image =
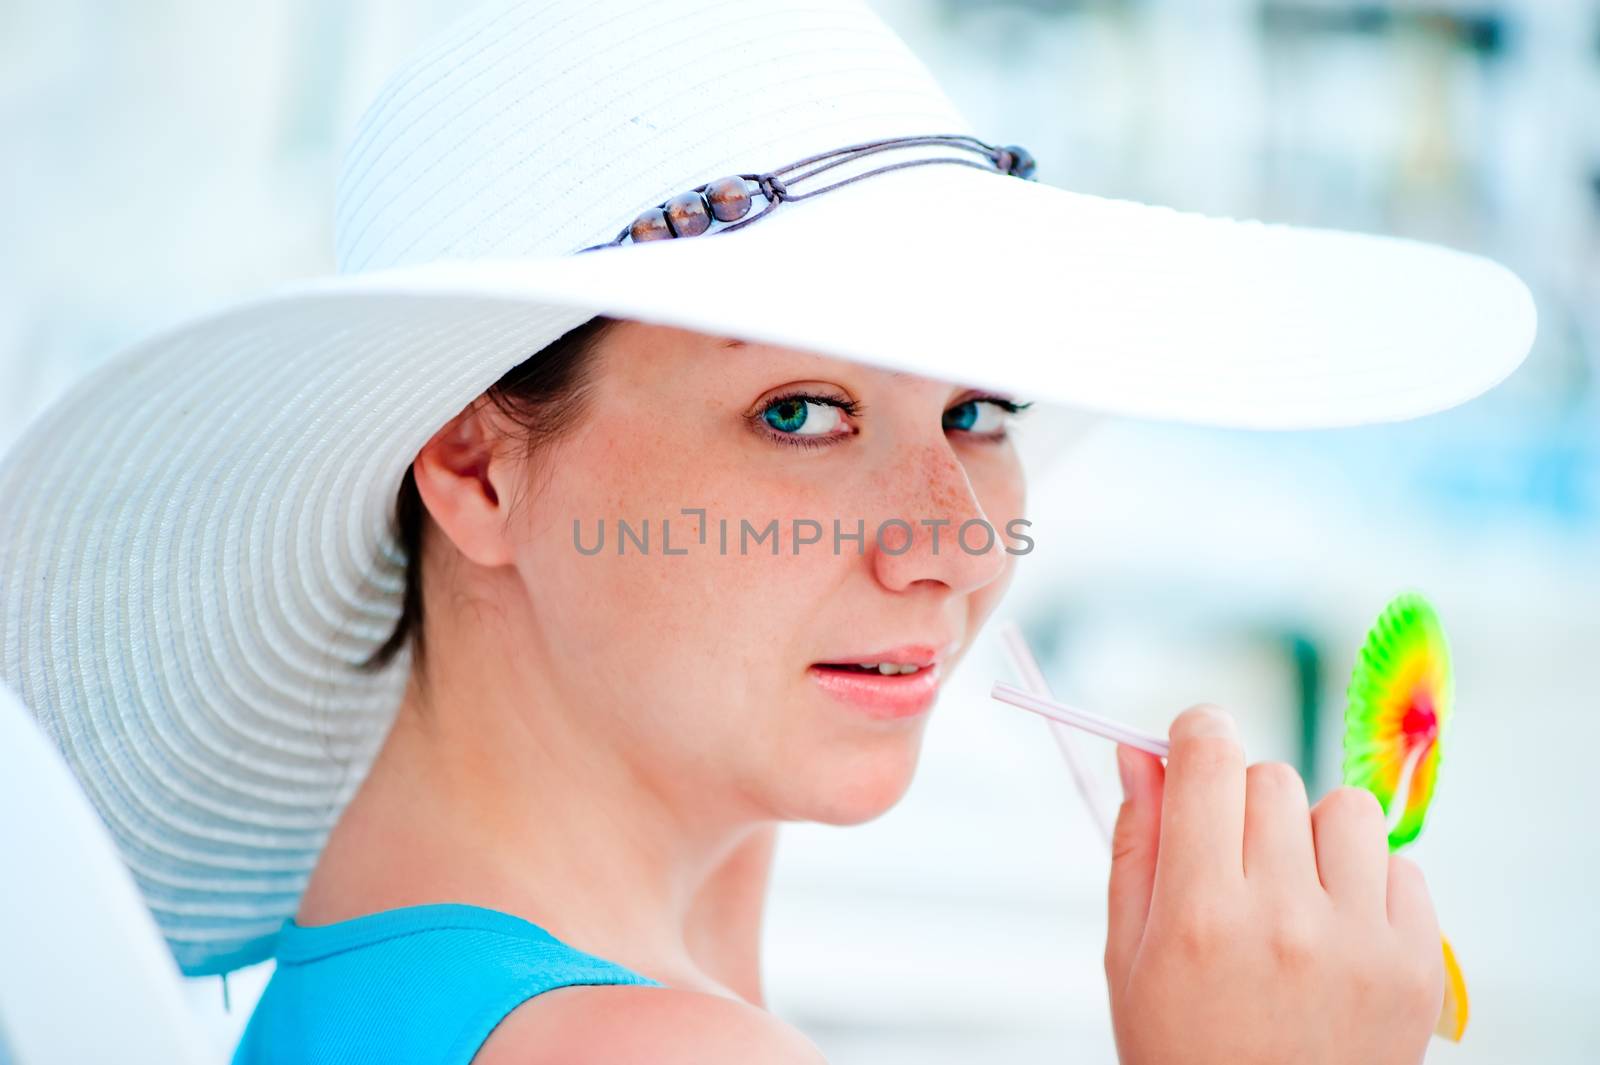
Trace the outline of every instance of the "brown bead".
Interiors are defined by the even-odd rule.
[[[662,208],[651,208],[638,216],[630,227],[630,237],[635,242],[670,238],[674,236]]]
[[[704,232],[711,224],[709,209],[705,201],[699,193],[691,190],[674,197],[666,202],[663,209],[668,222],[677,236],[693,236]]]
[[[997,166],[1004,172],[1026,179],[1032,179],[1036,169],[1036,163],[1033,156],[1025,149],[1017,145],[1007,145],[998,152]]]
[[[744,179],[737,176],[730,176],[715,181],[709,184],[705,191],[705,198],[709,203],[712,214],[720,221],[732,221],[743,217],[750,209],[752,200]]]

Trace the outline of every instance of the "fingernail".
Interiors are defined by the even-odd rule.
[[[1200,720],[1205,723],[1197,730],[1195,734],[1223,736],[1234,739],[1238,738],[1237,726],[1231,715],[1221,708],[1211,704],[1200,704],[1198,707]]]
[[[1129,756],[1125,748],[1119,744],[1116,750],[1116,757],[1123,794],[1125,800],[1132,796],[1133,790],[1132,768],[1129,760]]]

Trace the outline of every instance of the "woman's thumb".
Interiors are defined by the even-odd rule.
[[[1108,977],[1124,976],[1136,953],[1144,931],[1152,894],[1159,842],[1164,767],[1157,757],[1118,743],[1116,755],[1125,795],[1113,832],[1111,869],[1108,890],[1108,929],[1105,962]]]

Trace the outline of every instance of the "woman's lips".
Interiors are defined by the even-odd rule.
[[[880,719],[895,719],[913,716],[928,710],[936,699],[941,678],[941,663],[935,662],[913,673],[886,675],[832,668],[819,664],[808,666],[808,675],[827,693],[868,716]]]

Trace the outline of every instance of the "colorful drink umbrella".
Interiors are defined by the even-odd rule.
[[[1347,693],[1344,743],[1343,782],[1368,789],[1377,797],[1390,823],[1389,846],[1392,852],[1413,841],[1419,833],[1434,791],[1444,737],[1452,717],[1454,689],[1449,646],[1435,610],[1421,594],[1405,593],[1391,600],[1369,631],[1357,659]],[[1469,1011],[1463,977],[1447,938],[1442,944],[1446,973],[1446,993],[1435,1033],[1456,1042],[1462,1037]]]

